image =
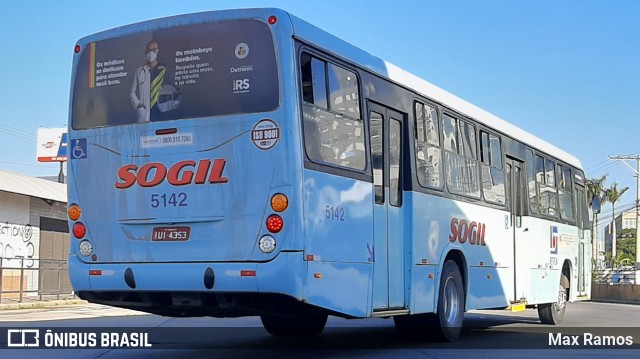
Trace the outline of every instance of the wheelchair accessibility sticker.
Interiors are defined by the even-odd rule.
[[[72,140],[71,153],[71,158],[74,159],[82,159],[87,158],[87,140],[84,138],[80,139],[76,139]]]

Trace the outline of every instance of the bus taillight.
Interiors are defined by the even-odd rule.
[[[80,217],[82,212],[80,207],[76,204],[72,204],[68,209],[68,217],[73,221],[77,221]]]
[[[269,235],[264,235],[259,241],[259,247],[262,252],[266,254],[272,253],[275,250],[276,246],[276,239]]]
[[[79,246],[79,250],[81,255],[87,257],[93,254],[93,247],[92,243],[88,240],[84,240],[80,242]]]
[[[288,198],[283,194],[278,193],[274,195],[271,199],[271,206],[274,211],[278,212],[282,212],[287,209],[288,205]]]
[[[78,222],[73,225],[73,230],[72,230],[74,237],[78,238],[76,239],[81,239],[85,236],[86,232],[86,228],[84,224],[82,222]]]
[[[78,45],[75,45],[74,51],[76,54],[80,53],[81,49],[81,46],[77,44]]]
[[[273,214],[268,217],[266,224],[267,229],[271,232],[273,233],[277,233],[281,231],[284,225],[284,221],[283,220],[280,216],[276,214]]]
[[[277,20],[277,17],[273,15],[268,18],[268,22],[271,26],[272,25],[276,24]]]

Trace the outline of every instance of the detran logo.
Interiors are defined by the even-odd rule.
[[[222,159],[203,159],[198,162],[191,160],[185,160],[174,164],[168,168],[163,163],[157,162],[148,163],[140,167],[135,164],[128,164],[121,167],[117,172],[118,180],[115,184],[116,189],[126,189],[131,187],[136,183],[142,187],[154,187],[166,181],[173,186],[180,186],[192,184],[214,184],[227,183],[229,179],[223,176],[224,168],[226,164],[226,160]]]

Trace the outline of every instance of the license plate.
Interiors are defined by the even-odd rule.
[[[189,239],[190,233],[190,227],[154,227],[152,233],[152,241],[185,241]]]

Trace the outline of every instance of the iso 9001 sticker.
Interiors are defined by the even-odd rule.
[[[280,137],[280,129],[277,124],[273,120],[265,119],[258,122],[254,127],[251,132],[251,137],[252,141],[259,149],[263,150],[267,150],[273,148],[277,143]]]

